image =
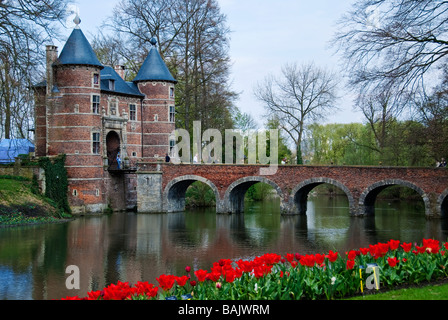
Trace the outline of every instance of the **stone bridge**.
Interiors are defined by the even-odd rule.
[[[348,166],[322,166],[280,165],[270,175],[262,170],[269,170],[269,165],[203,164],[140,163],[137,172],[137,204],[138,212],[174,212],[185,211],[185,194],[188,187],[195,181],[200,181],[208,185],[214,192],[216,199],[216,213],[238,213],[244,211],[244,196],[249,187],[259,182],[271,185],[279,195],[282,214],[302,215],[306,213],[308,195],[312,189],[321,184],[330,184],[342,190],[348,198],[350,214],[354,216],[374,215],[374,205],[377,195],[385,188],[396,185],[407,187],[416,191],[421,197],[425,206],[425,213],[427,218],[439,218],[448,216],[448,170],[444,168]]]

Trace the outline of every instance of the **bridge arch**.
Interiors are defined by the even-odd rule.
[[[204,183],[210,187],[215,195],[216,203],[217,207],[220,199],[218,188],[209,180],[205,178],[199,176],[193,175],[185,175],[176,178],[170,181],[166,186],[163,192],[163,206],[166,212],[180,212],[185,211],[185,195],[188,188],[191,184],[197,181]]]
[[[437,201],[438,208],[436,209],[440,211],[441,218],[448,218],[448,189],[446,189],[439,197]]]
[[[290,212],[293,214],[306,215],[308,194],[313,189],[319,185],[324,184],[329,184],[334,186],[342,190],[346,195],[348,199],[349,205],[349,210],[352,215],[355,211],[355,202],[352,194],[348,188],[345,185],[338,181],[330,178],[322,177],[318,177],[305,180],[300,183],[291,191],[290,198]]]
[[[237,180],[230,184],[225,193],[223,201],[227,212],[234,213],[240,213],[244,211],[244,198],[245,194],[249,188],[253,185],[257,183],[265,183],[271,186],[275,189],[281,200],[281,207],[283,202],[283,191],[276,183],[271,180],[264,177],[258,176],[248,176]]]
[[[392,186],[397,185],[407,187],[412,189],[418,193],[421,196],[425,206],[425,215],[429,216],[431,211],[430,208],[430,200],[426,193],[419,187],[412,183],[404,180],[396,179],[387,179],[375,183],[366,188],[361,195],[359,199],[359,210],[362,215],[370,216],[374,215],[375,208],[374,205],[378,194],[386,188]]]

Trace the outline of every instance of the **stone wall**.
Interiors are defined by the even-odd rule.
[[[33,175],[39,176],[40,172],[41,169],[37,166],[22,166],[18,164],[13,165],[15,166],[8,166],[0,165],[0,175],[4,175],[19,176],[31,179],[33,178]]]

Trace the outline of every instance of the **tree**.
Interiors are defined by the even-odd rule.
[[[282,163],[282,161],[287,160],[284,162],[288,163],[290,162],[292,157],[292,153],[289,149],[287,145],[287,140],[283,135],[280,130],[279,120],[274,117],[268,119],[266,125],[266,130],[275,129],[279,130],[278,139],[278,164]]]
[[[448,139],[448,92],[447,88],[448,80],[448,71],[446,66],[443,72],[443,78],[441,84],[435,87],[429,95],[422,95],[415,100],[416,109],[417,109],[416,119],[423,124],[425,128],[424,135],[430,144],[430,148],[429,153],[433,160],[433,162],[440,161],[441,158],[448,158],[448,144],[446,143]]]
[[[0,72],[0,118],[1,122],[0,129],[0,137],[12,138],[17,132],[20,137],[27,137],[27,130],[32,121],[31,102],[29,89],[40,77],[39,69],[42,65],[44,49],[43,42],[57,36],[57,29],[54,23],[63,21],[68,14],[66,0],[47,0],[35,1],[9,0],[0,2],[0,59],[2,64]]]
[[[151,38],[156,37],[159,51],[173,75],[178,81],[176,89],[176,126],[184,128],[192,133],[193,121],[202,121],[202,128],[228,129],[233,126],[232,116],[233,102],[237,95],[230,88],[229,84],[230,62],[228,51],[228,38],[229,30],[226,25],[226,16],[221,14],[217,0],[122,0],[114,10],[113,24],[108,25],[114,32],[115,37],[124,39],[127,48],[133,48],[134,52],[126,51],[122,53],[122,58],[137,71],[149,51]]]
[[[356,101],[356,105],[363,114],[375,138],[376,143],[371,145],[370,148],[379,154],[381,159],[384,149],[387,145],[387,139],[389,132],[389,128],[398,117],[403,114],[404,110],[409,103],[408,96],[398,94],[394,85],[389,87],[373,90],[369,92],[364,92],[360,93]]]
[[[250,114],[241,112],[240,110],[235,110],[234,116],[233,117],[234,125],[235,129],[239,129],[243,131],[252,130],[256,130],[258,126],[255,120]]]
[[[357,0],[353,5],[352,10],[342,17],[338,24],[338,31],[332,41],[337,50],[341,52],[350,78],[349,82],[351,87],[362,89],[366,92],[381,88],[386,88],[393,85],[397,87],[397,95],[407,91],[414,93],[420,90],[424,82],[425,75],[435,72],[448,53],[448,1],[436,0]]]
[[[309,140],[311,157],[311,163],[316,164],[328,164],[333,163],[339,165],[377,165],[381,162],[384,165],[407,166],[428,166],[435,161],[431,159],[429,149],[431,144],[425,136],[425,127],[421,123],[414,121],[398,121],[394,119],[389,121],[388,128],[388,134],[385,139],[384,143],[384,147],[381,154],[371,145],[376,145],[376,140],[373,135],[370,124],[353,123],[349,124],[324,124],[326,125],[313,124],[309,126],[310,136]]]
[[[331,164],[340,165],[367,165],[375,163],[372,158],[374,152],[367,146],[371,146],[371,138],[368,133],[369,128],[361,123],[339,124],[320,124],[314,123],[308,127],[309,134],[308,144],[309,156],[312,164],[322,164],[327,165]]]
[[[295,145],[296,151],[296,160],[297,164],[303,164],[301,146],[305,128],[307,123],[323,119],[326,117],[327,112],[335,110],[337,80],[335,75],[321,68],[317,67],[312,63],[299,66],[296,64],[287,64],[282,67],[280,77],[275,77],[272,75],[267,76],[263,82],[258,84],[254,91],[255,95],[264,105],[268,117],[274,116],[278,121],[280,129],[284,130]]]

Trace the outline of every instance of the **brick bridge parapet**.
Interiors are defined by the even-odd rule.
[[[215,192],[217,213],[236,213],[244,211],[244,195],[251,185],[261,182],[271,185],[279,195],[282,214],[305,214],[308,194],[312,189],[321,184],[331,184],[340,189],[348,196],[350,214],[354,216],[374,215],[374,204],[377,196],[383,189],[395,185],[408,187],[416,191],[421,197],[425,205],[425,214],[427,218],[432,218],[448,216],[448,171],[444,168],[364,166],[321,166],[299,165],[280,165],[269,175],[262,175],[260,169],[266,170],[267,166],[260,165],[216,164],[177,164],[165,163],[151,164],[140,164],[137,173],[137,207],[139,212],[176,212],[185,210],[185,193],[188,187],[195,181],[200,181],[208,185]]]

